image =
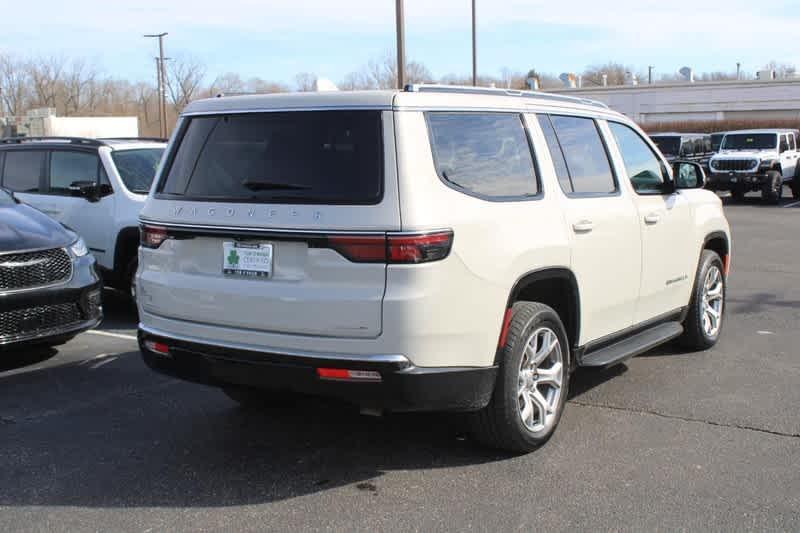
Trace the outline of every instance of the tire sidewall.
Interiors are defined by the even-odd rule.
[[[502,388],[503,402],[506,411],[506,418],[512,426],[514,433],[529,446],[534,447],[542,444],[550,437],[557,427],[563,413],[569,390],[569,385],[571,358],[571,353],[566,332],[557,314],[550,307],[536,311],[528,320],[520,336],[515,339],[509,339],[504,349],[504,357],[501,365],[503,384]],[[547,327],[556,333],[562,349],[564,372],[562,379],[562,390],[556,410],[555,421],[551,428],[536,432],[530,431],[524,424],[518,412],[518,398],[517,394],[519,369],[526,343],[532,332],[541,327]]]
[[[716,344],[720,337],[726,321],[725,319],[727,308],[727,282],[722,261],[717,253],[709,251],[705,251],[703,255],[701,264],[698,272],[692,301],[694,322],[691,326],[697,328],[697,336],[707,348]],[[720,326],[716,333],[713,337],[707,335],[702,325],[702,319],[704,314],[703,303],[703,294],[705,281],[709,270],[712,265],[717,266],[721,274],[723,283],[723,289],[722,293],[723,301]]]

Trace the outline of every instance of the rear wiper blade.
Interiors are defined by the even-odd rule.
[[[241,183],[244,187],[252,191],[281,190],[309,190],[311,187],[286,183],[262,181],[244,180]]]

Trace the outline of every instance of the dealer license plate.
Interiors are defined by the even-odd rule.
[[[266,243],[255,243],[257,244],[223,241],[223,274],[233,276],[261,278],[268,278],[272,275],[273,261],[273,245]]]

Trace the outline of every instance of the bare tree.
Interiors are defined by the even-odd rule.
[[[316,86],[317,77],[315,74],[307,72],[300,72],[295,77],[295,83],[296,87],[299,92],[303,92],[314,91]]]
[[[92,109],[95,107],[93,100],[96,96],[95,85],[97,81],[98,73],[95,67],[87,64],[83,59],[76,59],[71,61],[68,67],[63,69],[63,105],[65,115],[78,114],[85,107]]]
[[[209,87],[207,91],[208,95],[215,95],[220,93],[229,94],[241,93],[246,92],[245,84],[237,73],[229,72],[216,77],[215,79]]]
[[[593,85],[602,85],[603,75],[607,75],[607,81],[608,85],[623,85],[626,83],[627,75],[633,72],[633,68],[614,62],[610,62],[600,65],[590,65],[584,69],[583,78],[588,81]]]
[[[781,63],[773,60],[768,63],[762,67],[762,70],[771,70],[775,72],[778,78],[786,78],[795,76],[797,69],[795,65],[787,63]]]
[[[30,80],[24,64],[9,55],[0,55],[0,114],[4,106],[10,116],[21,116],[26,104],[26,100],[30,93]]]
[[[397,81],[397,61],[393,54],[388,52],[380,58],[371,60],[359,70],[349,73],[339,85],[346,90],[373,89],[388,89],[396,87]],[[411,61],[406,64],[405,79],[407,83],[417,83],[432,82],[434,78],[430,71],[423,63]]]
[[[265,80],[257,77],[249,79],[246,84],[246,88],[249,92],[262,93],[290,92],[289,86],[281,83]]]
[[[170,98],[174,106],[176,112],[179,113],[196,97],[201,87],[202,82],[205,76],[205,67],[196,59],[189,57],[179,57],[168,62],[167,77],[167,87]]]
[[[33,100],[32,105],[37,106],[53,108],[57,108],[59,94],[63,87],[63,76],[66,60],[62,57],[57,57],[53,56],[48,58],[41,57],[31,60],[27,66],[28,74],[31,81],[33,96]]]

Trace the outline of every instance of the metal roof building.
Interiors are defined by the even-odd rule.
[[[607,104],[614,110],[621,112],[641,124],[680,121],[747,120],[787,119],[800,121],[800,79],[778,79],[780,80],[750,81],[690,82],[599,87],[566,88],[550,90],[555,93],[598,100]]]

